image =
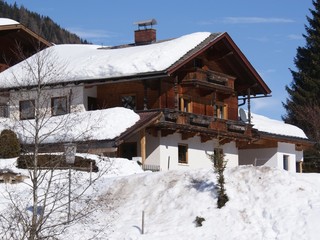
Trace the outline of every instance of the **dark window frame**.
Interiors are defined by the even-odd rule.
[[[137,110],[137,98],[136,94],[122,94],[120,99],[121,105],[122,107],[127,108],[133,110]],[[132,97],[130,98],[133,98],[129,101],[128,97],[129,98]]]
[[[64,115],[69,113],[68,100],[67,96],[61,96],[57,97],[52,97],[51,100],[51,112],[52,116],[57,116]],[[57,100],[63,100],[62,105],[61,104],[62,109],[55,109],[55,105]]]
[[[19,101],[19,106],[20,120],[24,120],[33,119],[35,118],[35,100],[33,99],[29,100],[23,100]],[[31,110],[28,110],[29,109]]]
[[[178,144],[178,163],[181,164],[188,164],[188,145],[186,144]]]

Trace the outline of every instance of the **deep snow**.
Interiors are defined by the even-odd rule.
[[[174,240],[181,239],[235,239],[239,240],[256,239],[277,239],[281,240],[292,239],[306,240],[319,238],[320,230],[317,226],[320,220],[320,176],[316,174],[305,174],[291,173],[281,170],[263,167],[242,166],[226,170],[226,188],[230,201],[221,209],[216,208],[216,179],[212,169],[203,169],[184,171],[171,171],[155,173],[143,172],[135,162],[124,159],[111,159],[112,165],[107,174],[93,185],[97,191],[90,190],[88,193],[92,199],[101,197],[102,201],[95,212],[84,223],[73,225],[60,239],[88,239],[96,234],[95,239],[170,239]],[[0,160],[1,168],[8,167],[13,168],[15,159]],[[145,234],[141,235],[141,225],[142,211],[145,211]],[[196,227],[194,221],[197,216],[205,218],[202,227]],[[14,187],[21,191],[28,186],[24,184],[18,184]],[[1,194],[5,194],[5,184],[0,184]],[[5,203],[2,197],[1,210],[5,208]],[[90,174],[81,174],[85,179]],[[91,154],[91,158],[98,158]]]
[[[36,82],[30,74],[30,65],[36,69],[37,67],[37,59],[41,59],[46,65],[50,66],[50,63],[57,62],[63,63],[64,73],[60,78],[55,77],[54,82],[67,82],[77,80],[92,80],[127,76],[131,76],[144,73],[156,72],[165,70],[198,45],[203,41],[210,36],[210,32],[198,32],[182,36],[178,38],[149,45],[146,45],[115,49],[105,48],[96,45],[66,44],[52,46],[15,65],[1,73],[0,83],[2,88],[6,88],[28,86],[36,84]]]

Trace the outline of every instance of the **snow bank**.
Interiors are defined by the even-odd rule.
[[[47,119],[43,119],[43,125],[40,130],[39,136],[42,143],[69,142],[95,140],[104,140],[113,139],[121,134],[128,128],[135,124],[139,119],[139,115],[135,113],[132,110],[120,107],[111,108],[102,110],[79,112],[58,116],[51,117]],[[5,118],[0,118],[0,131],[6,128],[13,129],[17,134],[22,142],[27,143],[32,143],[34,140],[34,127],[35,123],[34,120],[13,121],[13,120]]]
[[[271,119],[267,117],[260,115],[252,113],[251,116],[251,122],[254,126],[254,128],[255,128],[262,132],[271,133],[273,134],[300,138],[307,139],[307,137],[303,131],[303,130],[293,125],[282,122],[282,121]]]
[[[167,239],[171,240],[182,239],[235,239],[239,240],[256,239],[306,239],[318,239],[319,230],[315,225],[320,219],[320,175],[291,174],[287,172],[266,167],[245,167],[229,168],[226,173],[226,187],[230,200],[224,208],[216,209],[216,181],[214,173],[210,170],[184,171],[173,171],[162,173],[138,175],[116,179],[108,190],[116,199],[121,199],[112,224],[110,239]],[[145,235],[141,235],[141,212],[145,210]],[[197,216],[205,218],[202,227],[196,227],[194,221]]]
[[[111,159],[98,163],[109,167],[107,174],[94,184],[93,189],[87,193],[91,200],[100,198],[100,204],[91,216],[84,221],[74,225],[62,235],[60,239],[77,239],[82,240],[89,239],[93,236],[97,239],[109,239],[114,240],[121,239],[186,240],[201,239],[205,240],[220,239],[236,240],[259,239],[272,240],[276,239],[287,240],[317,240],[320,232],[317,225],[320,220],[320,174],[300,174],[264,167],[243,166],[227,169],[225,174],[227,193],[230,199],[222,209],[217,209],[216,177],[211,169],[201,169],[189,171],[171,171],[155,173],[144,173],[135,162],[123,159]],[[141,223],[142,211],[145,211],[145,234],[141,235]],[[194,221],[197,216],[205,218],[202,227],[196,227]],[[28,186],[24,184],[16,184],[16,188],[24,193]],[[0,160],[1,167],[11,165],[13,160]],[[4,198],[0,198],[0,210],[6,207]],[[6,186],[0,183],[0,192],[4,195]],[[89,173],[83,173],[80,180],[85,181],[88,177]],[[88,155],[88,157],[99,160],[98,156]],[[7,165],[2,164],[8,161]]]
[[[0,18],[0,26],[9,25],[13,25],[20,24],[20,23],[14,20],[7,18]]]

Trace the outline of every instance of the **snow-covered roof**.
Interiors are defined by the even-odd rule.
[[[30,69],[26,70],[27,62],[32,64],[37,58],[41,58],[41,53],[46,57],[45,62],[52,63],[62,62],[65,66],[64,75],[57,81],[62,82],[68,82],[76,80],[86,80],[114,78],[128,76],[134,76],[139,74],[154,73],[164,71],[206,39],[212,34],[208,32],[198,32],[174,39],[156,43],[150,45],[136,46],[112,49],[113,48],[102,48],[96,45],[56,45],[46,49],[34,55],[28,59],[20,63],[1,73],[0,84],[2,88],[20,87],[31,84]]]
[[[119,136],[127,129],[135,124],[140,119],[139,115],[128,109],[119,107],[101,110],[80,112],[64,115],[52,117],[44,120],[45,124],[41,129],[39,134],[41,143],[71,142],[97,140],[111,140]],[[4,129],[13,129],[17,134],[22,142],[30,144],[34,141],[33,130],[35,125],[34,120],[15,121],[7,118],[0,118],[0,132]]]
[[[13,25],[20,24],[20,23],[14,20],[7,18],[0,18],[0,26],[9,25]]]
[[[251,114],[251,122],[254,126],[253,127],[257,129],[261,132],[269,133],[272,134],[285,136],[292,137],[307,139],[307,137],[302,129],[299,128],[293,125],[285,123],[282,121],[271,119],[267,117],[260,115],[252,113]]]

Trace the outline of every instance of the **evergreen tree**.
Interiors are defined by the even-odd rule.
[[[312,0],[314,9],[310,9],[311,17],[306,16],[309,25],[305,25],[306,34],[302,34],[306,41],[305,47],[298,47],[296,56],[294,61],[297,71],[290,69],[293,79],[291,85],[286,87],[289,96],[284,104],[286,111],[286,115],[282,117],[285,122],[293,124],[303,129],[306,134],[309,138],[317,143],[313,151],[309,151],[308,156],[312,155],[313,159],[319,159],[318,162],[320,162],[320,115],[320,102],[319,98],[320,94],[320,0]]]

